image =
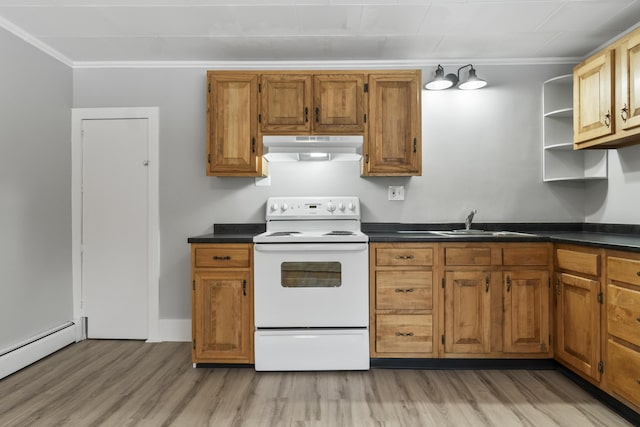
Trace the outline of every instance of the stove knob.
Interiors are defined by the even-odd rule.
[[[348,209],[352,211],[354,211],[356,207],[355,207],[354,203],[351,203],[351,201],[348,205]]]
[[[271,206],[271,210],[272,212],[277,211],[279,207],[277,203],[273,203]]]
[[[285,203],[283,203],[281,207],[281,211],[283,211],[283,212],[287,210],[288,209],[288,205]]]
[[[336,206],[331,202],[328,202],[326,206],[326,209],[330,212],[334,212],[336,210]]]
[[[345,209],[345,207],[344,202],[343,204],[342,202],[338,204],[338,208],[340,211],[344,211]]]

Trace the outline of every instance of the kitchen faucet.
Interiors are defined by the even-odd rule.
[[[473,209],[466,218],[465,221],[465,228],[466,230],[470,230],[474,216],[477,212],[477,209]]]

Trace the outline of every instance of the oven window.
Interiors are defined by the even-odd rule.
[[[283,287],[337,287],[341,286],[341,262],[283,262],[281,265],[281,283]]]

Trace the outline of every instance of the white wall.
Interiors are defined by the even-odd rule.
[[[614,150],[609,150],[608,159],[608,181],[588,182],[585,200],[586,222],[620,224],[640,224],[640,145]]]
[[[72,319],[71,246],[71,210],[70,111],[72,96],[72,74],[71,69],[0,28],[0,138],[0,351],[64,323]]]
[[[423,176],[408,178],[360,177],[357,163],[271,164],[271,187],[256,186],[253,178],[222,178],[205,176],[206,110],[206,69],[74,69],[74,107],[160,106],[160,219],[161,241],[160,318],[190,318],[189,280],[190,272],[188,237],[210,232],[214,223],[264,222],[265,199],[271,195],[359,195],[363,205],[363,220],[367,222],[461,222],[471,208],[478,208],[478,222],[505,221],[581,222],[584,218],[584,183],[543,183],[541,173],[541,105],[542,81],[571,71],[570,65],[521,65],[517,66],[478,66],[478,75],[489,80],[490,85],[481,91],[467,92],[456,90],[441,92],[423,92]],[[387,202],[388,185],[405,185],[407,199],[403,202]],[[434,69],[422,70],[425,82],[432,74]]]

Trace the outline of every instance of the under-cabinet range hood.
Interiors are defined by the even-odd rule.
[[[295,161],[320,161],[324,160],[337,161],[358,161],[362,158],[363,135],[341,135],[337,136],[319,135],[302,136],[288,135],[265,135],[263,138],[263,144],[264,158],[270,162]]]

